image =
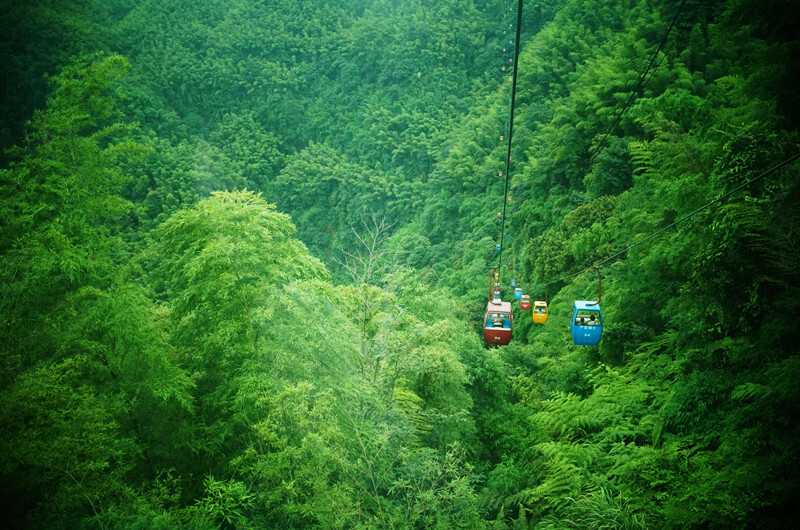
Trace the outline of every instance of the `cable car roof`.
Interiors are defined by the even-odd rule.
[[[574,306],[578,309],[599,310],[599,305],[596,301],[574,300]]]
[[[487,312],[500,312],[511,313],[511,302],[504,302],[489,302],[487,306]]]

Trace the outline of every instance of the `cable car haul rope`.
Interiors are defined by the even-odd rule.
[[[500,239],[498,255],[498,270],[502,270],[502,259],[505,229],[506,210],[508,199],[510,168],[512,148],[513,130],[517,77],[518,71],[522,10],[523,0],[518,0],[516,23],[516,31],[515,38],[513,42],[514,48],[514,52],[512,61],[513,65],[513,71],[511,79],[511,92],[509,114],[507,154],[505,164],[503,203],[503,207],[501,216]]]
[[[502,212],[498,214],[500,219],[500,239],[497,245],[498,259],[498,264],[490,275],[489,298],[484,319],[484,337],[487,344],[504,345],[509,343],[512,336],[513,320],[510,302],[503,302],[500,298],[500,293],[499,289],[492,290],[492,278],[495,282],[495,287],[499,287],[499,279],[496,275],[497,271],[502,269],[502,260],[504,243],[506,212],[508,197],[514,115],[520,41],[520,34],[523,0],[518,0],[514,44],[514,54],[510,61],[513,66],[513,72],[511,78],[511,96],[509,101],[508,136],[507,153],[505,164],[503,203]],[[504,139],[501,134],[500,141]],[[504,64],[502,71],[506,69]],[[513,11],[513,7],[508,9]],[[521,298],[521,289],[519,293]]]

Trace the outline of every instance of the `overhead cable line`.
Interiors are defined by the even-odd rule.
[[[672,40],[662,55],[658,62],[648,75],[650,76],[644,80],[643,86],[646,86],[649,81],[654,77],[660,66],[663,62],[668,56],[669,52],[676,44],[678,40],[677,34]],[[686,17],[688,21],[694,20],[697,13],[702,5],[701,3],[697,5],[692,13]],[[681,29],[686,29],[685,27]]]
[[[579,271],[545,283],[544,287],[569,279],[594,269],[598,268],[602,265],[622,255],[632,249],[644,243],[711,206],[719,202],[740,190],[750,185],[756,181],[800,158],[800,153],[798,153],[740,185],[678,219],[666,226],[647,236],[640,240],[633,243],[622,250],[594,264]]]
[[[664,50],[664,45],[669,34],[677,21],[686,1],[684,1],[679,7],[669,27],[663,37],[659,47],[650,58],[648,66],[640,77],[639,83],[629,97],[625,107],[620,110],[614,122],[608,130],[590,158],[590,164],[602,150],[604,142],[608,137],[627,109],[626,108],[640,88],[644,87],[654,76],[656,72],[667,56],[668,51],[677,43],[677,36],[672,39],[667,50]],[[551,220],[547,227],[541,232],[543,233],[550,229],[554,224],[560,213],[568,204],[568,202],[561,206]],[[687,18],[692,21],[700,7],[699,4]],[[653,61],[663,49],[663,53],[654,68],[651,68]],[[593,268],[590,267],[573,275],[577,275]],[[547,284],[554,283],[561,280],[556,280]]]
[[[517,18],[516,25],[516,36],[514,42],[515,48],[513,60],[512,89],[510,103],[510,107],[508,137],[508,145],[506,162],[503,203],[501,222],[500,243],[498,261],[498,270],[502,270],[502,255],[505,244],[504,239],[504,232],[509,184],[509,176],[510,170],[514,114],[517,76],[518,70],[522,13],[523,0],[518,0]]]
[[[626,105],[630,102],[635,94],[651,80],[666,57],[668,52],[677,43],[677,37],[673,38],[668,47],[663,53],[654,68],[651,68],[653,60],[659,55],[659,52],[663,50],[664,42],[675,24],[684,4],[681,4],[669,28],[662,39],[662,43],[650,59],[649,65],[640,78],[640,82],[630,96]],[[597,157],[602,150],[604,143],[627,109],[623,107],[618,114],[614,122],[605,134],[590,158],[589,165]],[[540,233],[543,233],[550,229],[555,223],[563,209],[570,204],[568,200],[566,203],[562,205],[552,217],[549,223]],[[700,6],[698,5],[688,18],[689,20],[693,20]],[[588,203],[585,201],[575,207]]]
[[[625,112],[633,101],[640,90],[643,86],[648,73],[653,66],[656,59],[666,43],[667,39],[677,20],[687,0],[682,0],[671,22],[663,36],[658,47],[651,57],[647,66],[640,76],[635,87],[631,93],[623,106],[617,114],[613,122],[601,140],[590,158],[589,166],[603,149],[606,141],[615,127],[617,126]]]

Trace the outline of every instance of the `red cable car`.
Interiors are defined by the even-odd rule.
[[[523,294],[521,297],[520,302],[520,309],[523,310],[529,310],[530,308],[530,296],[528,295]]]
[[[487,344],[500,345],[506,345],[510,342],[512,335],[513,320],[510,302],[497,302],[491,301],[487,303],[487,308],[484,320],[484,337]]]

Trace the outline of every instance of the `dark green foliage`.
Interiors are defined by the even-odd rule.
[[[525,1],[508,200],[503,206],[509,85],[499,61],[516,2],[351,0],[321,2],[144,0],[65,2],[36,0],[4,6],[0,194],[0,498],[4,526],[30,528],[795,528],[798,522],[798,330],[793,319],[800,309],[797,162],[769,171],[798,150],[796,4],[773,0],[687,1],[640,88],[632,93],[680,2]],[[510,298],[512,277],[536,301],[548,296],[550,319],[541,327],[514,303],[515,339],[507,348],[484,349],[478,332],[498,242],[504,249],[500,272],[504,299]],[[602,263],[603,340],[598,347],[573,347],[566,320],[573,300],[599,298],[595,263]],[[683,216],[752,180],[757,180],[675,225]],[[504,241],[496,214],[506,209]]]

